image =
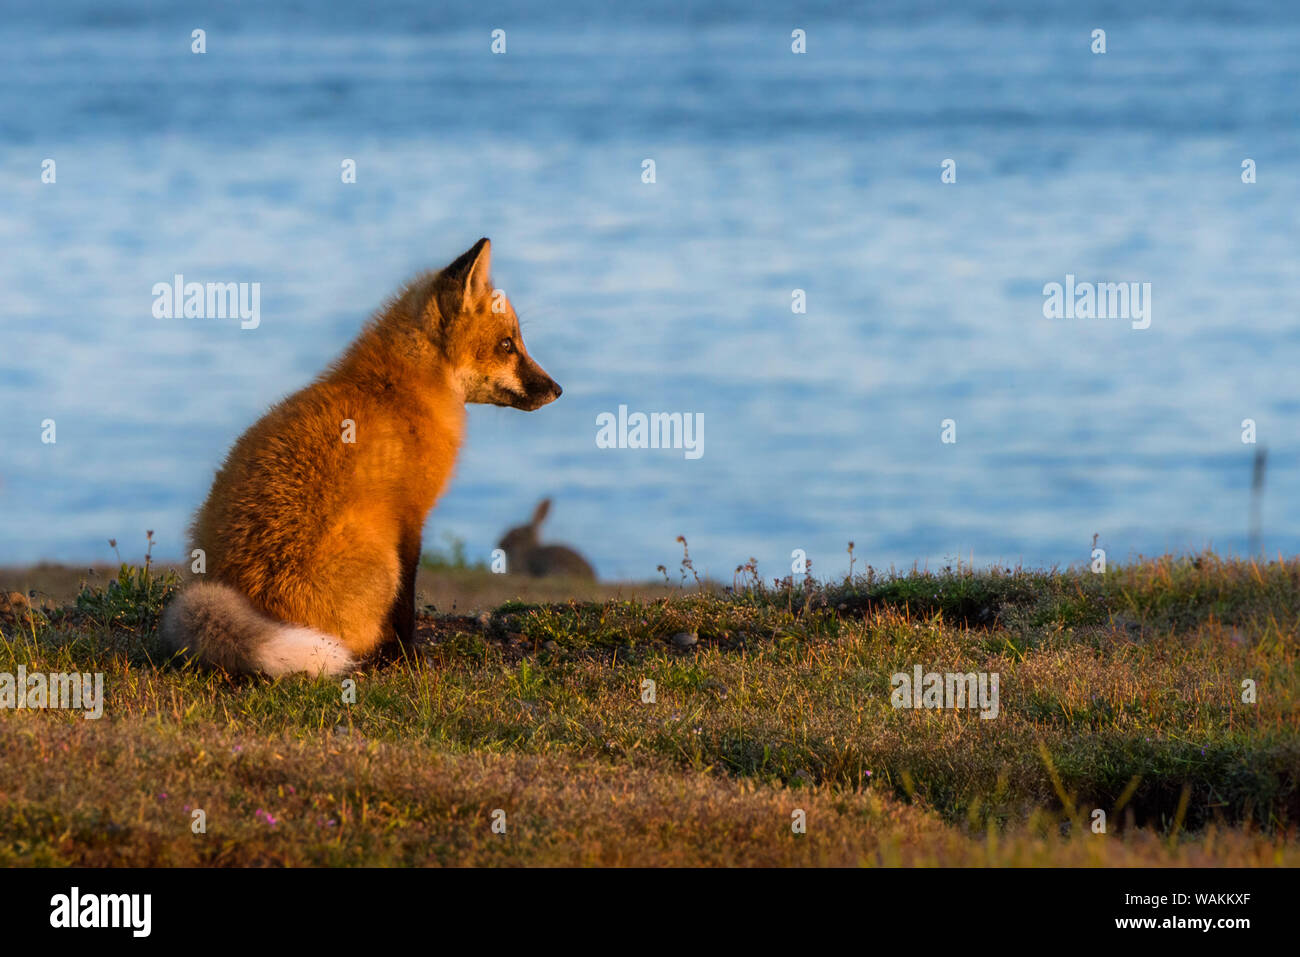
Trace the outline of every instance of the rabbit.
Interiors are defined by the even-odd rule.
[[[588,562],[573,549],[562,545],[540,545],[538,530],[550,511],[551,499],[545,498],[537,506],[529,524],[513,528],[506,533],[497,546],[506,553],[507,571],[536,577],[559,576],[595,580],[595,572]]]

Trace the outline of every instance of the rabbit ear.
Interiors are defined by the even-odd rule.
[[[547,516],[551,505],[551,500],[548,498],[543,498],[536,508],[532,518],[532,525],[535,527],[540,526]]]

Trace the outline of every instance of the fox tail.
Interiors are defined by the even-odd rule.
[[[274,676],[305,672],[321,675],[334,675],[349,671],[356,661],[338,638],[312,628],[284,623],[266,615],[254,607],[247,597],[228,585],[214,582],[198,582],[189,586],[176,597],[164,612],[159,634],[167,647],[209,665],[236,673],[260,673]]]

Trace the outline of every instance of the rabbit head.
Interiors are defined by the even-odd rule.
[[[527,555],[539,547],[539,530],[550,509],[551,500],[547,498],[541,501],[536,508],[529,524],[518,526],[509,530],[496,546],[506,552],[508,567],[514,568],[523,566]]]

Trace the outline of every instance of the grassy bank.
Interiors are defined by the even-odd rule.
[[[0,863],[223,864],[625,863],[630,864],[1298,864],[1300,807],[1300,561],[1248,563],[1203,556],[1138,563],[1106,572],[955,571],[760,585],[751,573],[730,588],[592,585],[573,601],[558,601],[567,588],[469,572],[422,578],[423,599],[445,611],[422,616],[417,646],[353,674],[355,702],[340,681],[236,679],[169,662],[154,641],[154,625],[175,580],[134,572],[43,611],[18,601],[0,621],[0,672],[104,672],[106,701],[101,721],[68,711],[0,711]],[[985,721],[976,711],[893,708],[891,675],[923,671],[999,674],[999,716]],[[1097,808],[1106,813],[1106,834],[1091,830]],[[206,832],[193,833],[194,810],[205,812]],[[1245,681],[1254,683],[1255,701],[1242,701]],[[791,831],[800,810],[807,832]]]

